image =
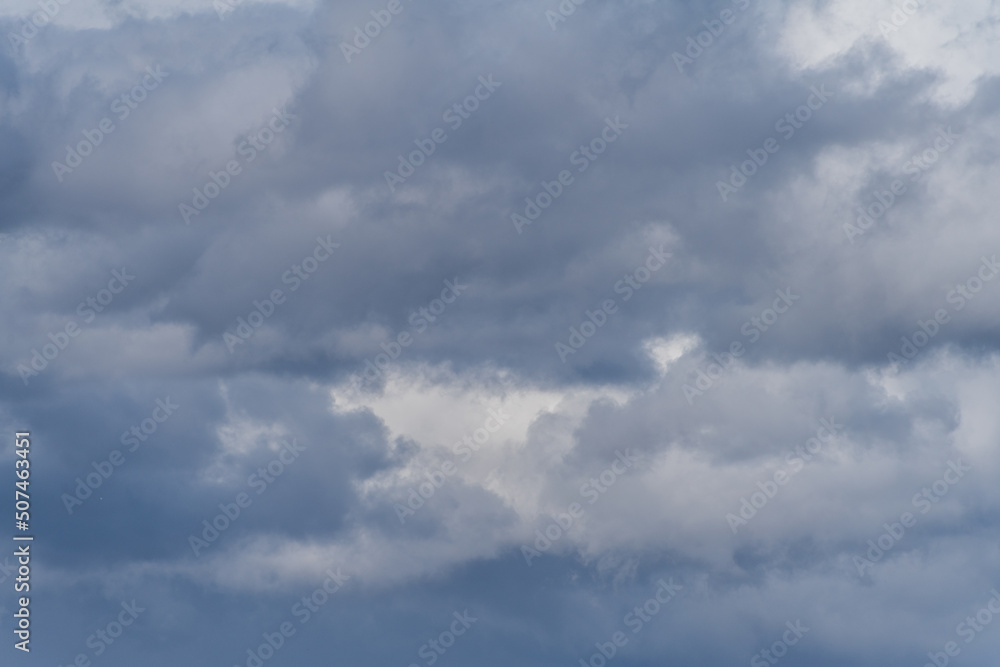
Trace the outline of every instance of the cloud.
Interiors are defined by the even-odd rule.
[[[810,629],[782,660],[790,664],[917,664],[957,640],[964,665],[988,664],[998,645],[988,626],[966,644],[955,626],[987,604],[996,580],[997,363],[997,140],[996,14],[989,3],[778,3],[520,2],[336,4],[298,2],[174,3],[70,1],[26,29],[47,3],[9,2],[0,12],[6,50],[0,58],[0,304],[0,424],[33,436],[32,500],[39,536],[36,574],[38,659],[68,665],[79,652],[108,664],[238,663],[337,567],[352,579],[274,658],[296,665],[324,654],[359,663],[427,664],[419,649],[466,608],[481,619],[441,661],[538,665],[586,660],[619,630],[630,639],[613,660],[642,666],[671,661],[711,665],[753,660],[798,620]],[[99,658],[86,639],[134,599],[149,610]],[[683,591],[634,634],[625,619],[671,577]],[[151,433],[141,425],[168,399],[181,407]]]

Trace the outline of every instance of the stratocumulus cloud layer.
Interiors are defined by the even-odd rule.
[[[994,666],[1000,643],[1000,410],[1000,113],[1000,12],[987,0],[667,1],[466,2],[261,0],[15,0],[0,6],[0,412],[5,550],[0,551],[2,663],[36,665],[561,665]],[[31,651],[17,650],[15,520],[16,432],[31,433]]]

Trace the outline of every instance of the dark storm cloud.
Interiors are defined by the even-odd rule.
[[[242,3],[219,16],[214,5],[87,5],[75,0],[19,51],[0,56],[0,235],[3,368],[0,420],[9,431],[28,427],[36,441],[37,597],[39,660],[68,665],[79,652],[108,664],[241,664],[287,618],[297,627],[273,662],[425,663],[427,647],[465,609],[479,619],[439,661],[540,665],[588,661],[621,630],[629,640],[609,662],[736,664],[770,649],[796,620],[811,628],[782,660],[788,664],[918,664],[953,638],[956,623],[985,604],[995,580],[996,327],[1000,282],[981,273],[1000,249],[996,226],[997,86],[983,10],[968,3],[922,11],[896,34],[879,35],[880,8],[866,29],[851,29],[854,4],[584,2],[424,4],[417,2],[317,5]],[[77,506],[64,500],[144,423],[166,397],[180,406]],[[86,640],[134,599],[149,610],[100,658]],[[351,580],[304,625],[290,611],[338,566]],[[862,574],[855,560],[906,510],[918,521]],[[958,459],[971,469],[924,513],[916,497]],[[860,236],[845,231],[897,178],[907,186]],[[671,577],[683,591],[635,629],[628,620]],[[676,58],[728,8],[736,17],[681,69]],[[985,664],[996,642],[988,628],[961,652],[966,664]],[[210,540],[203,530],[242,493],[253,501]],[[466,458],[490,410],[512,415]],[[806,458],[823,419],[842,427]],[[291,439],[304,449],[260,482]],[[3,34],[20,29],[27,5],[0,19]],[[738,529],[725,517],[766,496]],[[936,28],[962,30],[962,38],[935,47]],[[114,270],[135,275],[120,292],[109,288]],[[424,496],[413,517],[399,521],[413,493]],[[907,42],[922,20],[928,46]],[[956,140],[927,158],[941,132]],[[448,282],[463,286],[450,303],[442,294]],[[620,472],[625,450],[642,462]],[[769,494],[776,471],[794,472]],[[914,359],[891,369],[889,352]]]

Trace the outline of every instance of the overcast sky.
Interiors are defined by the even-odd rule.
[[[3,664],[123,666],[575,666],[744,665],[993,667],[1000,644],[1000,487],[1000,263],[1000,7],[988,0],[588,1],[6,0],[0,6],[0,417],[6,535],[13,535],[14,432],[31,432],[32,653],[14,649],[14,546],[0,550]]]

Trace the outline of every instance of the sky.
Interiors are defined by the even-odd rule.
[[[0,458],[4,527],[0,532],[0,652],[3,665],[301,667],[309,665],[594,667],[715,666],[992,667],[1000,645],[1000,451],[1000,225],[1000,6],[987,0],[452,1],[390,0],[5,0],[0,7]],[[29,525],[16,526],[16,482],[27,479]],[[17,573],[27,544],[30,575]]]

